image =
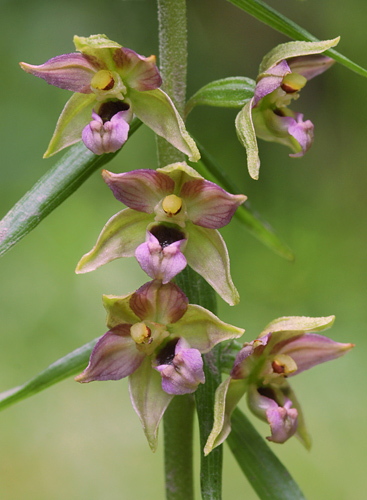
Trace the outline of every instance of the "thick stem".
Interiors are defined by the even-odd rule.
[[[182,396],[176,396],[171,402],[164,415],[164,435],[165,457],[166,498],[170,500],[190,500],[194,498],[193,483],[193,436],[194,400],[191,395],[186,395]]]
[[[187,29],[186,6],[186,0],[157,0],[158,6],[159,40],[160,70],[163,82],[162,89],[170,96],[182,117],[185,105],[186,89],[187,59]],[[159,166],[163,167],[168,164],[175,162],[184,160],[184,155],[161,137],[157,137],[158,161]]]

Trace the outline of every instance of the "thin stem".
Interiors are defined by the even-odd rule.
[[[187,64],[187,29],[186,6],[186,0],[157,0],[158,7],[159,37],[160,70],[163,82],[162,89],[170,96],[182,117],[185,108],[186,86]],[[184,155],[176,149],[163,138],[157,136],[158,161],[160,168],[170,163],[184,160]]]

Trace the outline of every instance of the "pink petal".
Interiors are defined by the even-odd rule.
[[[93,381],[118,380],[123,378],[133,373],[141,364],[146,355],[136,350],[136,345],[130,335],[130,325],[126,324],[122,324],[113,328],[100,338],[92,352],[88,366],[75,380],[84,383]]]
[[[174,182],[169,176],[152,170],[143,169],[119,174],[114,174],[104,169],[102,175],[105,181],[112,191],[116,199],[120,201],[132,209],[147,213],[153,213],[155,207],[161,199],[173,192],[174,188]]]
[[[78,93],[91,93],[90,83],[93,76],[97,70],[95,66],[82,54],[74,53],[57,56],[38,66],[30,65],[26,63],[20,63],[23,70],[36,76],[42,78],[49,84]]]
[[[138,54],[132,50],[127,48],[116,49],[114,53],[114,60],[122,75],[125,83],[130,87],[140,91],[152,90],[158,88],[162,83],[162,82],[156,63],[155,55],[147,58]]]
[[[194,224],[211,229],[218,229],[228,224],[237,208],[241,204],[245,201],[247,197],[243,195],[233,195],[211,182],[201,179],[196,179],[185,183],[181,189],[180,196],[184,199],[188,213],[188,217]]]

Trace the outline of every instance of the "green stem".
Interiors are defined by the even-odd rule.
[[[186,0],[157,0],[158,8],[160,70],[163,82],[162,89],[170,96],[182,117],[183,115],[185,106],[186,90],[187,61],[187,29],[186,6]],[[160,168],[171,163],[184,160],[184,155],[176,149],[163,138],[157,136],[158,161]]]
[[[182,396],[176,396],[172,401],[166,411],[164,417],[164,436],[165,458],[166,494],[167,499],[172,500],[185,500],[194,498],[193,483],[193,437],[194,401],[192,395],[186,395]]]

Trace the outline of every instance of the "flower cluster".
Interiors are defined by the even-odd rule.
[[[297,157],[303,156],[312,145],[314,126],[310,120],[303,121],[303,114],[290,110],[288,106],[292,100],[298,99],[300,90],[306,85],[307,81],[324,72],[333,64],[335,60],[320,54],[334,46],[339,42],[339,37],[331,40],[316,42],[290,42],[277,46],[263,58],[259,71],[254,96],[239,113],[236,119],[236,128],[239,139],[246,149],[249,172],[252,178],[258,179],[260,164],[256,136],[264,140],[277,142],[290,147],[293,152],[290,156]]]
[[[134,115],[153,130],[157,134],[163,137],[181,151],[190,157],[191,161],[197,161],[200,155],[194,142],[187,132],[181,118],[168,95],[159,88],[162,82],[156,63],[155,56],[145,57],[108,39],[105,35],[93,35],[87,38],[74,36],[74,44],[78,52],[57,56],[38,66],[20,63],[23,70],[43,79],[50,84],[74,92],[61,113],[52,139],[44,156],[48,157],[81,140],[93,152],[98,155],[118,151],[128,138],[129,125]]]

